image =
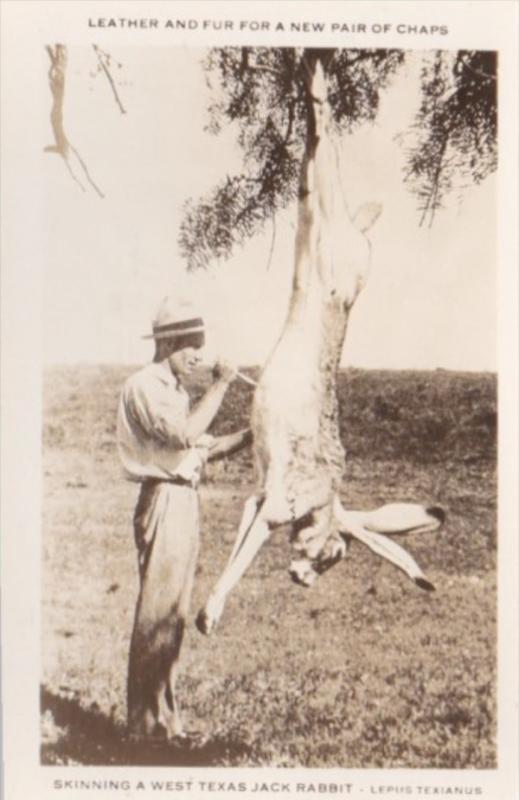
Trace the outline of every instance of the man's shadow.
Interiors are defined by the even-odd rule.
[[[40,696],[42,727],[41,764],[46,765],[147,766],[229,766],[238,761],[242,766],[251,749],[243,743],[219,737],[204,739],[200,737],[175,740],[171,741],[137,742],[129,739],[123,726],[101,712],[95,703],[88,709],[83,708],[76,697],[72,698],[54,694],[42,685]]]

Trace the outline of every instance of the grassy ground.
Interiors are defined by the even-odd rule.
[[[178,689],[187,724],[201,734],[186,745],[135,751],[124,738],[126,660],[137,589],[137,574],[131,526],[136,487],[121,480],[115,447],[115,412],[118,390],[129,369],[108,367],[55,368],[46,373],[44,399],[44,461],[42,761],[51,764],[126,764],[131,763],[299,766],[491,768],[495,766],[496,557],[496,389],[494,376],[441,372],[368,372],[349,370],[340,376],[341,417],[349,464],[342,497],[350,507],[372,508],[387,501],[402,500],[442,504],[449,516],[441,533],[407,536],[405,544],[438,587],[434,594],[422,593],[394,568],[354,542],[348,559],[323,576],[309,591],[292,584],[288,578],[289,546],[283,531],[273,535],[232,595],[215,638],[206,639],[189,625]],[[232,461],[211,465],[201,495],[204,510],[203,541],[194,593],[193,616],[224,564],[252,479],[250,454],[242,454]],[[216,431],[232,430],[246,423],[252,390],[236,381],[221,412]]]

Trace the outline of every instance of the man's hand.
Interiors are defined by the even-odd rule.
[[[216,439],[212,434],[204,433],[194,442],[194,446],[204,448],[210,449],[215,446]]]
[[[231,455],[240,450],[252,444],[253,438],[251,429],[247,428],[235,433],[229,434],[223,436],[215,437],[214,444],[209,452],[209,460],[212,461],[227,456]]]
[[[219,360],[213,365],[212,374],[214,382],[220,382],[230,383],[236,377],[237,369],[227,361]]]
[[[213,367],[213,382],[194,409],[189,415],[186,428],[187,439],[189,443],[195,444],[201,435],[205,434],[212,422],[221,405],[230,383],[236,375],[236,369],[226,362],[218,360]]]

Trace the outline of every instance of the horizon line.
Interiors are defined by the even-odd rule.
[[[338,368],[338,372],[352,371],[375,372],[438,372],[472,374],[479,374],[498,375],[498,369],[487,369],[455,368],[436,366],[438,367],[376,367],[352,365],[345,365]],[[134,369],[138,369],[152,361],[142,362],[80,362],[50,362],[42,365],[42,373],[50,369],[99,368],[101,367],[123,369],[123,368]],[[255,370],[262,369],[264,365],[256,364],[241,364],[237,365],[237,370]],[[211,369],[208,367],[200,367],[201,371]]]

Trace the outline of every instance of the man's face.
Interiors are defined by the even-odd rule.
[[[193,373],[201,364],[203,360],[203,349],[205,342],[204,333],[188,334],[181,341],[177,341],[175,350],[168,356],[168,362],[172,372],[180,377],[187,377]]]

